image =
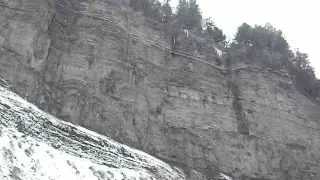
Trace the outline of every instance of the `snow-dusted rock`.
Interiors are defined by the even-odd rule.
[[[116,142],[109,138],[86,129],[60,120],[40,110],[35,106],[27,102],[22,98],[13,93],[6,88],[0,86],[0,180],[14,179],[31,180],[42,180],[46,179],[55,180],[65,180],[69,179],[76,180],[80,179],[115,180],[150,180],[154,179],[173,180],[182,180],[187,178],[183,171],[145,153]]]
[[[59,179],[88,179],[92,180],[113,179],[140,179],[148,180],[151,179],[172,179],[181,180],[186,178],[182,171],[167,164],[147,154],[116,142],[108,138],[75,125],[61,121],[50,115],[43,112],[33,105],[28,103],[18,96],[4,88],[0,86],[0,179],[21,179],[25,180],[50,179],[54,180]]]

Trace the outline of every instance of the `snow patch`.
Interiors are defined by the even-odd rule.
[[[143,169],[114,168],[96,164],[87,159],[74,156],[58,150],[42,142],[37,141],[31,137],[27,137],[13,129],[9,128],[4,128],[1,124],[0,149],[0,179],[15,179],[32,180],[42,180],[47,179],[56,180],[60,179],[85,180],[115,179],[119,180],[127,178],[131,180],[138,179],[152,179],[152,175],[150,173]]]

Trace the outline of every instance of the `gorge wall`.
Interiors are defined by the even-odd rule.
[[[292,86],[291,78],[285,72],[268,70],[253,65],[235,64],[229,71],[204,61],[206,55],[189,55],[180,51],[173,51],[164,31],[164,25],[145,19],[140,13],[133,11],[125,5],[105,0],[0,0],[0,76],[10,82],[13,90],[42,109],[62,119],[85,127],[110,137],[118,141],[139,149],[186,170],[195,169],[205,174],[208,179],[220,171],[237,179],[297,179],[320,179],[320,108],[315,103],[298,93]]]

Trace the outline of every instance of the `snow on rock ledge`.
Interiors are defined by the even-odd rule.
[[[52,116],[40,110],[35,106],[27,102],[23,99],[5,88],[0,86],[0,180],[14,179],[33,180],[48,179],[52,180],[69,179],[78,180],[82,179],[99,180],[111,179],[116,180],[147,180],[158,179],[179,180],[187,179],[186,175],[179,169],[171,166],[145,153],[116,142],[109,138],[98,134],[78,126],[59,120]]]

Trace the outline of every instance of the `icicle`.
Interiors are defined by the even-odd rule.
[[[218,57],[222,57],[223,53],[222,51],[214,46],[213,46],[218,56]]]
[[[186,35],[188,39],[189,33],[190,32],[186,29],[184,29],[184,32]]]

